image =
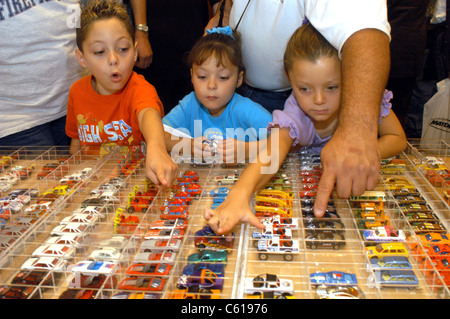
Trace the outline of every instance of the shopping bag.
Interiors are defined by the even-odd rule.
[[[423,121],[421,144],[421,148],[432,148],[432,145],[436,145],[441,140],[448,142],[450,142],[450,79],[446,78],[438,83],[437,86],[438,90],[424,106]]]

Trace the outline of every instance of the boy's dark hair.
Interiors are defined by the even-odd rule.
[[[238,67],[238,72],[245,71],[240,44],[240,38],[238,32],[233,32],[233,37],[229,35],[218,33],[211,33],[204,36],[198,40],[190,51],[187,57],[187,62],[190,67],[194,65],[200,65],[206,61],[210,57],[214,55],[218,61],[218,65],[224,66],[226,62]]]
[[[116,18],[123,23],[131,37],[134,44],[135,41],[135,36],[134,27],[127,10],[124,6],[115,0],[89,0],[85,5],[81,5],[80,28],[76,28],[76,42],[78,47],[82,52],[82,45],[87,36],[88,33],[93,22],[105,19]]]

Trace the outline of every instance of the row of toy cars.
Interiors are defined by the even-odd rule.
[[[295,254],[299,252],[299,240],[295,238],[295,232],[298,228],[299,224],[298,218],[293,217],[293,202],[294,196],[291,179],[284,168],[287,164],[283,164],[282,169],[260,190],[255,193],[255,214],[261,221],[265,227],[263,230],[253,229],[251,233],[251,243],[257,248],[259,260],[277,259],[279,257],[286,261],[292,261]],[[294,292],[294,284],[292,280],[273,273],[266,273],[258,270],[257,275],[248,275],[243,282],[246,298],[268,299],[289,298],[293,298]]]
[[[333,196],[329,201],[323,217],[317,218],[314,214],[314,200],[316,196],[318,184],[321,176],[320,159],[319,155],[305,152],[298,155],[298,159],[300,163],[300,167],[299,176],[301,184],[301,189],[299,192],[303,222],[303,226],[305,230],[305,241],[306,247],[313,250],[318,248],[339,250],[346,245],[345,238],[345,227],[335,207]]]
[[[188,255],[180,274],[177,278],[176,284],[176,288],[169,292],[168,298],[173,299],[219,299],[224,285],[225,268],[228,261],[228,256],[232,251],[234,243],[234,234],[223,236],[217,236],[207,224],[194,232],[193,244],[197,251]],[[229,190],[225,187],[218,187],[209,192],[209,195],[213,197],[214,201],[213,205],[224,200]],[[219,186],[222,185],[221,178],[214,180]]]
[[[125,272],[126,277],[119,283],[117,288],[122,291],[112,297],[117,299],[134,298],[144,298],[151,299],[160,297],[167,285],[167,281],[181,248],[183,239],[187,229],[189,216],[188,207],[194,198],[198,198],[201,193],[201,188],[198,184],[199,177],[198,173],[191,171],[184,171],[177,180],[177,182],[170,190],[170,195],[165,199],[162,206],[155,205],[154,211],[158,213],[159,219],[151,223],[143,233],[143,240],[139,247],[139,251],[134,257],[132,263]],[[139,295],[135,295],[138,291]]]
[[[365,245],[365,252],[369,260],[369,264],[367,268],[370,273],[368,277],[368,286],[372,288],[397,287],[414,288],[418,288],[418,280],[408,259],[409,253],[406,243],[406,235],[403,230],[396,227],[391,222],[385,211],[385,207],[388,199],[386,193],[381,191],[367,191],[360,196],[352,196],[349,201],[355,216],[356,222],[359,229]]]

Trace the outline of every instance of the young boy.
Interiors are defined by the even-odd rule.
[[[126,9],[115,1],[102,0],[100,1],[90,1],[86,6],[82,7],[80,28],[77,29],[77,44],[76,55],[81,66],[87,69],[91,74],[74,83],[69,94],[66,130],[68,136],[72,138],[71,152],[75,152],[82,146],[99,146],[103,153],[117,145],[125,148],[129,151],[141,150],[141,144],[146,141],[146,174],[156,185],[169,186],[176,177],[177,166],[170,157],[165,148],[164,132],[161,120],[163,108],[155,89],[141,76],[132,71],[137,57],[137,52],[134,40],[134,30]]]

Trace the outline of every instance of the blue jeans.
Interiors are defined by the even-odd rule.
[[[275,110],[283,110],[285,102],[291,93],[292,90],[289,90],[281,92],[275,92],[267,91],[255,88],[252,87],[244,83],[235,91],[239,94],[245,97],[249,98],[253,101],[260,104],[267,110],[271,113]]]
[[[13,134],[0,138],[0,146],[65,146],[70,145],[70,138],[65,134],[66,116],[41,125]]]

